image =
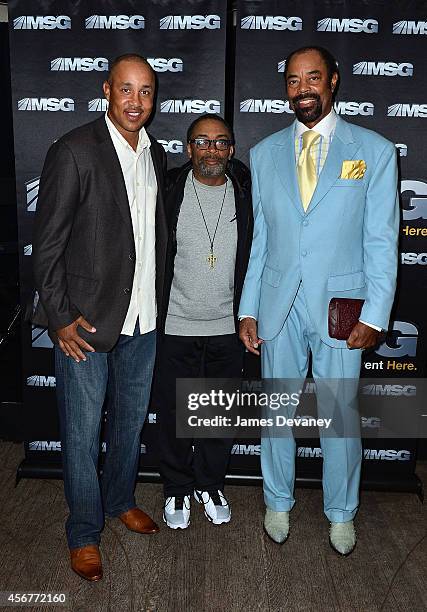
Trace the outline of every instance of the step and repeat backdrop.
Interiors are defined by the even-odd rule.
[[[340,65],[341,83],[335,110],[345,119],[378,131],[397,145],[401,175],[402,212],[399,285],[390,331],[383,345],[365,357],[361,375],[381,379],[378,385],[370,385],[368,394],[407,398],[416,393],[416,379],[425,376],[427,291],[427,189],[425,127],[427,120],[425,54],[427,35],[427,19],[419,2],[345,1],[306,3],[291,1],[162,0],[123,0],[77,3],[60,0],[12,0],[9,7],[22,304],[26,305],[32,292],[31,252],[32,226],[37,204],[39,178],[48,147],[62,134],[101,115],[107,109],[101,87],[114,56],[133,51],[147,57],[158,78],[157,109],[148,129],[166,149],[170,168],[186,161],[185,143],[187,126],[201,113],[225,113],[234,97],[234,112],[225,117],[234,125],[238,157],[247,162],[249,148],[263,137],[290,124],[294,118],[284,95],[284,58],[293,49],[309,43],[325,46],[335,55]],[[55,381],[52,346],[45,330],[22,323],[26,449],[27,467],[58,463],[60,453],[55,398]],[[416,440],[389,440],[365,440],[365,481],[413,482]],[[259,478],[259,440],[237,440],[231,454],[230,475]],[[298,474],[303,481],[319,480],[321,472],[321,452],[317,440],[301,440],[298,447]],[[140,467],[145,474],[156,470],[156,412],[152,406],[143,434]],[[247,370],[250,376],[258,374],[258,365],[248,357]],[[407,379],[405,384],[394,384],[394,378]],[[375,415],[365,426],[376,427]]]

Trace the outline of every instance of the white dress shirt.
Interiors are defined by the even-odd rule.
[[[329,149],[329,145],[333,138],[338,116],[332,108],[330,113],[314,126],[313,130],[320,134],[323,147],[324,156],[322,156],[322,145],[320,142],[320,149],[319,147],[314,150],[314,155],[318,155],[319,159],[315,160],[315,164],[319,174],[323,167]],[[304,132],[311,129],[299,121],[295,119],[295,141],[299,140]],[[363,321],[359,319],[360,322],[378,331],[382,331],[381,328],[373,324]],[[245,318],[245,315],[241,315],[238,320]],[[298,158],[296,149],[296,163]]]
[[[333,136],[335,129],[337,121],[337,116],[334,110],[332,109],[329,114],[325,117],[317,124],[312,129],[317,133],[321,135],[324,140],[329,141]],[[312,128],[309,128],[301,122],[295,119],[295,138],[300,138],[304,132],[309,130]]]
[[[105,118],[108,129],[122,169],[130,209],[136,254],[135,267],[130,303],[121,334],[133,336],[138,317],[140,334],[148,333],[156,328],[155,261],[155,220],[157,189],[157,182],[150,151],[150,141],[144,127],[141,128],[136,152],[128,143],[105,113]],[[115,249],[115,244],[110,246]]]

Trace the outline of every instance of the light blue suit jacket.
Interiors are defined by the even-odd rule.
[[[238,314],[250,315],[258,320],[258,336],[269,341],[280,332],[288,315],[299,285],[302,280],[311,321],[323,342],[332,347],[345,348],[345,342],[330,338],[328,332],[328,305],[331,297],[365,298],[360,319],[387,330],[396,284],[399,217],[396,152],[393,144],[375,132],[346,122],[338,117],[333,139],[308,210],[304,212],[298,186],[295,157],[295,124],[266,138],[250,151],[253,190],[254,232],[251,254]],[[364,160],[367,168],[363,179],[340,179],[343,160]]]

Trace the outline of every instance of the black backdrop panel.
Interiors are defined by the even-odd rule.
[[[187,127],[201,113],[224,113],[226,10],[227,3],[222,0],[164,0],[160,2],[153,0],[137,1],[129,0],[77,3],[49,0],[16,0],[9,3],[11,54],[20,254],[21,296],[24,306],[32,290],[31,255],[32,224],[37,204],[38,182],[46,152],[53,141],[71,129],[93,120],[107,109],[101,88],[111,60],[122,53],[135,52],[147,57],[156,72],[158,83],[156,111],[148,128],[167,150],[169,167],[182,164],[187,158],[185,144]],[[25,322],[22,327],[25,423],[23,427],[27,441],[27,456],[48,461],[57,461],[59,454],[58,430],[52,345],[44,329],[30,328]],[[156,429],[155,415],[151,414],[146,425],[141,456],[141,466],[155,466]]]
[[[392,315],[391,332],[378,350],[365,356],[361,376],[385,378],[425,376],[427,355],[426,339],[427,283],[427,178],[425,166],[426,145],[422,135],[427,127],[427,107],[423,93],[427,88],[427,73],[424,62],[427,29],[425,6],[415,1],[393,3],[383,0],[374,3],[361,0],[340,0],[305,3],[297,1],[239,0],[237,4],[236,67],[234,106],[234,129],[237,136],[237,156],[248,162],[249,149],[264,137],[291,124],[295,118],[286,99],[284,76],[284,60],[290,51],[306,45],[319,45],[328,48],[338,60],[341,76],[341,82],[335,108],[339,115],[354,123],[379,132],[397,145],[401,173],[402,215],[398,290]],[[369,439],[365,444],[364,476],[367,480],[399,477],[414,470],[416,440],[391,440],[375,443]],[[319,442],[312,439],[298,449],[299,476],[314,472],[320,477]],[[390,389],[384,388],[381,392],[390,393]],[[253,372],[258,367],[252,362]]]

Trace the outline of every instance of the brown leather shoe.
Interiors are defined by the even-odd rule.
[[[91,581],[98,581],[102,579],[102,566],[98,545],[88,545],[84,547],[70,549],[71,563],[71,567],[73,571],[86,580]]]
[[[122,514],[118,517],[129,530],[142,534],[153,534],[159,532],[159,527],[148,515],[139,508],[135,507]]]

